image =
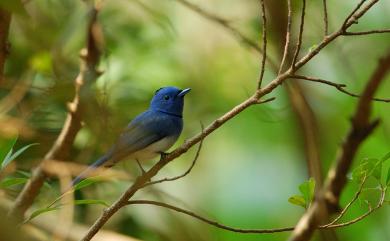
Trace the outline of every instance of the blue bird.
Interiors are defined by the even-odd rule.
[[[192,89],[188,88],[182,90],[175,87],[164,87],[157,90],[151,101],[150,108],[133,119],[119,137],[116,143],[110,148],[108,152],[91,165],[77,177],[73,180],[72,185],[76,184],[85,178],[90,172],[98,167],[111,167],[123,159],[131,159],[136,160],[143,173],[144,171],[139,162],[152,159],[170,148],[176,141],[182,132],[183,126],[183,121],[182,117],[184,102],[184,96]]]

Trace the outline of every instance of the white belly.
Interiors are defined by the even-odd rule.
[[[168,137],[160,140],[150,145],[145,148],[134,153],[129,156],[130,159],[135,159],[139,161],[150,160],[154,158],[160,154],[160,153],[165,151],[169,149],[175,142],[177,139],[177,137]]]

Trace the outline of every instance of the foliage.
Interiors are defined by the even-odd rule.
[[[90,102],[83,114],[83,126],[65,161],[80,164],[91,163],[108,150],[118,134],[135,115],[145,110],[154,91],[162,86],[172,85],[193,88],[185,104],[185,129],[178,144],[199,132],[199,120],[207,124],[250,95],[258,79],[260,57],[246,45],[239,42],[231,31],[202,17],[175,1],[123,0],[119,1],[104,1],[99,19],[105,40],[100,68],[104,73],[91,87],[87,97]],[[248,109],[208,137],[197,165],[188,177],[179,182],[159,185],[140,194],[158,200],[167,201],[192,208],[221,222],[237,227],[282,227],[290,225],[302,215],[301,211],[286,203],[286,197],[307,175],[302,131],[283,85],[271,95],[277,99],[265,105],[254,106]],[[0,90],[1,103],[14,87],[27,83],[29,87],[21,100],[7,113],[0,113],[0,159],[2,168],[17,160],[18,173],[1,177],[2,197],[13,200],[31,174],[30,172],[49,150],[63,125],[67,112],[67,103],[72,100],[74,93],[73,82],[79,72],[79,51],[85,44],[85,28],[88,12],[85,1],[69,0],[49,1],[45,0],[23,1],[0,0],[0,6],[8,9],[13,13],[9,39],[11,46],[5,73],[6,79]],[[302,72],[344,84],[353,92],[359,94],[377,62],[388,47],[388,35],[361,37],[343,37],[326,47]],[[143,240],[160,241],[170,240],[205,241],[218,239],[228,241],[255,241],[263,238],[256,235],[240,235],[200,224],[163,210],[138,206],[126,209],[106,227]],[[319,155],[324,173],[331,166],[342,138],[350,124],[348,120],[356,105],[356,99],[327,86],[301,81],[304,93],[318,121],[318,132],[321,149]],[[389,152],[390,134],[390,104],[373,102],[374,115],[382,119],[380,128],[364,144],[355,159],[361,161],[350,174],[354,183],[360,185],[365,175],[376,184],[389,185],[390,167],[389,154],[381,158],[370,158]],[[87,179],[76,185],[75,199],[77,204],[75,221],[83,225],[90,225],[90,217],[115,200],[129,185],[129,181],[98,183]],[[227,22],[255,41],[260,42],[259,6],[257,1],[193,1],[193,3],[228,20]],[[341,240],[388,240],[386,231],[378,232],[378,227],[390,226],[385,212],[378,211],[375,218],[367,217],[364,222],[336,231]],[[305,30],[300,56],[316,48],[318,41],[322,36],[322,1],[308,1]],[[278,5],[280,1],[266,1],[266,7],[274,7],[268,13],[268,54],[274,60],[279,59],[284,39],[285,18],[271,17],[276,11],[286,13]],[[48,203],[59,196],[59,181],[53,176],[45,184],[32,208],[31,218],[44,218],[46,213],[61,209],[62,205],[47,208]],[[390,1],[379,1],[378,5],[352,28],[355,32],[390,26]],[[356,1],[328,2],[329,6],[330,29],[334,30],[356,5]],[[299,185],[299,193],[289,198],[289,203],[308,208],[313,200],[315,183],[310,179]],[[162,177],[181,172],[192,158],[190,153],[169,165],[158,174]],[[128,162],[115,168],[126,170],[132,181],[138,173],[134,163]],[[353,207],[344,219],[349,220],[365,212],[367,205]],[[390,82],[388,78],[377,93],[377,97],[388,97]],[[356,191],[356,185],[348,185],[342,201],[349,201]],[[300,5],[293,2],[293,25],[298,26]],[[265,85],[275,74],[267,62],[264,81]],[[264,236],[269,241],[286,240],[286,234]],[[18,139],[10,136],[9,130],[22,130]],[[365,187],[362,198],[363,203],[371,186]],[[31,143],[41,143],[30,150]]]
[[[310,178],[310,179],[306,181],[299,185],[299,190],[301,194],[302,195],[296,195],[292,196],[287,200],[292,204],[300,206],[306,209],[309,207],[312,202],[314,198],[315,190],[315,180],[312,178]]]
[[[390,184],[390,152],[380,159],[374,158],[366,158],[361,161],[357,167],[353,170],[352,175],[352,180],[356,182],[357,183],[362,183],[365,178],[369,177],[373,177],[380,185],[385,186],[389,186]]]

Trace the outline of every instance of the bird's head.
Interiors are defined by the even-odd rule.
[[[174,87],[164,87],[157,90],[151,102],[150,109],[153,110],[175,115],[180,116],[182,116],[183,109],[184,103],[184,96],[192,89],[188,88],[182,90],[178,88]]]

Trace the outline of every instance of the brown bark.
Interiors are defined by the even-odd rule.
[[[3,84],[4,80],[4,68],[7,56],[8,56],[10,50],[10,45],[8,41],[8,37],[9,29],[11,18],[11,13],[6,10],[0,8],[0,85]]]

